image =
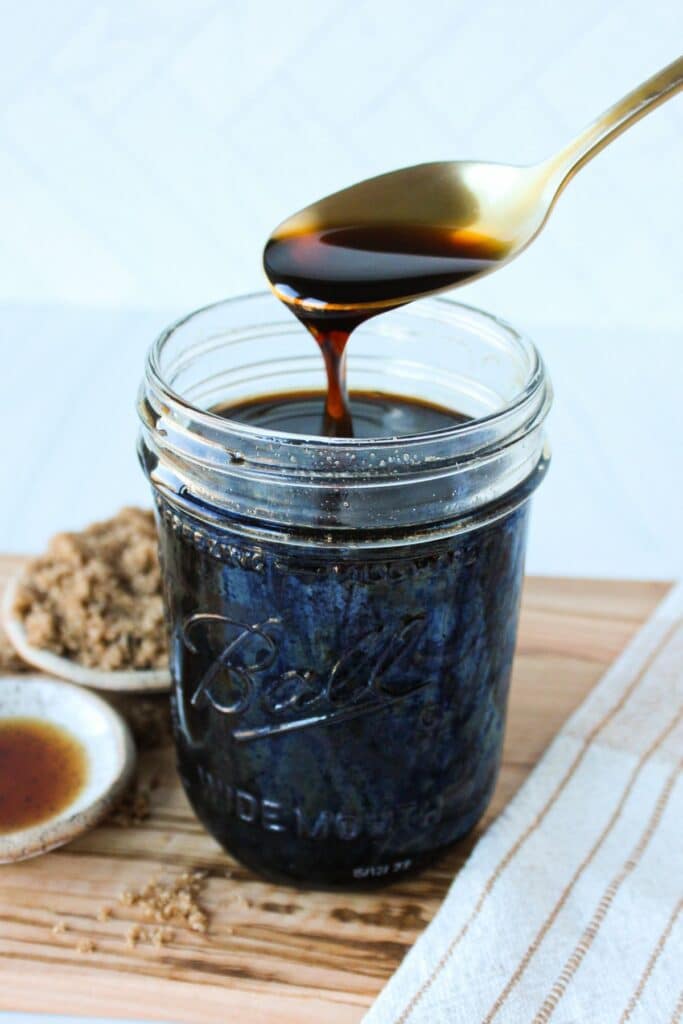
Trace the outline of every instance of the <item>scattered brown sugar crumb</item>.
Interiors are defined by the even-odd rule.
[[[174,936],[173,930],[166,926],[154,928],[151,933],[145,928],[139,924],[133,924],[128,930],[126,934],[126,946],[131,949],[135,948],[142,943],[150,942],[153,947],[159,949],[166,945],[173,940]]]
[[[140,824],[150,817],[150,798],[151,788],[136,779],[106,821],[110,824],[122,827],[130,827]]]
[[[123,827],[130,827],[140,824],[148,819],[151,813],[151,795],[160,787],[160,780],[158,774],[153,774],[143,781],[139,776],[135,778],[131,785],[107,819],[108,823]]]
[[[144,942],[147,938],[147,934],[144,928],[143,928],[138,924],[133,924],[128,930],[126,934],[126,944],[129,948],[133,948],[140,942]]]
[[[46,554],[30,562],[18,588],[15,609],[23,622],[30,645],[71,659],[84,666],[108,670],[136,670],[168,667],[168,658],[154,520],[151,512],[135,508],[124,508],[114,518],[91,525],[82,532],[57,534],[50,542]]]
[[[200,903],[200,896],[207,877],[207,872],[195,870],[184,872],[169,882],[160,882],[154,877],[141,890],[126,890],[121,894],[120,901],[125,906],[138,908],[145,919],[162,925],[172,923],[202,934],[208,932],[208,916]]]
[[[96,948],[94,942],[88,938],[81,938],[76,944],[76,950],[81,954],[89,954],[95,951]]]
[[[174,937],[174,933],[173,930],[167,927],[158,927],[153,930],[152,937],[152,943],[156,948],[160,948],[172,941]]]
[[[112,916],[113,912],[111,907],[107,905],[103,905],[98,911],[97,916],[97,920],[101,922],[108,921]]]
[[[64,934],[68,929],[68,925],[63,920],[59,920],[53,925],[51,930],[53,935],[58,936]]]

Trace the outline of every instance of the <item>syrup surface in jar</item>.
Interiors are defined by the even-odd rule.
[[[388,438],[423,434],[449,427],[468,420],[467,416],[427,401],[386,392],[352,390],[348,397],[349,410],[352,416],[355,436],[361,438]],[[215,407],[212,411],[226,418],[266,429],[311,436],[319,434],[324,416],[326,396],[324,391],[311,390],[266,394],[235,403],[228,403]]]

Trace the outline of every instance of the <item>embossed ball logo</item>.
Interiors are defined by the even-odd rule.
[[[420,646],[427,634],[424,614],[404,618],[400,625],[370,631],[358,638],[327,670],[317,671],[300,666],[275,670],[283,628],[282,620],[275,616],[253,625],[214,613],[195,613],[184,622],[181,640],[190,657],[201,655],[204,663],[209,659],[189,700],[190,705],[198,710],[209,706],[232,721],[232,735],[236,742],[245,742],[320,725],[330,725],[384,709],[411,696],[427,685],[420,672]],[[243,720],[257,706],[259,723],[248,724]]]

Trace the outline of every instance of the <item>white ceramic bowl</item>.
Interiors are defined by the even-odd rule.
[[[170,690],[170,673],[168,669],[137,670],[100,670],[81,665],[70,659],[59,656],[49,651],[31,646],[28,641],[22,620],[14,610],[15,599],[18,580],[14,579],[7,585],[2,604],[2,615],[3,627],[15,650],[24,661],[41,671],[83,686],[117,692],[164,692]]]
[[[129,729],[121,716],[102,699],[89,691],[65,682],[38,676],[23,676],[4,676],[0,683],[0,721],[18,717],[39,719],[63,728],[81,743],[87,755],[87,774],[85,783],[72,802],[55,816],[37,825],[0,835],[0,864],[29,858],[63,845],[94,826],[109,813],[131,781],[135,765],[135,749]]]

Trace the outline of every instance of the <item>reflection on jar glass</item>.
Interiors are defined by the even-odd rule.
[[[324,386],[320,357],[307,333],[269,295],[255,295],[219,304],[193,314],[165,333],[151,349],[140,396],[140,456],[155,495],[172,655],[174,725],[181,778],[194,808],[206,827],[235,857],[267,876],[313,886],[379,884],[421,866],[474,827],[490,801],[500,764],[511,663],[515,642],[530,496],[548,467],[542,426],[552,398],[549,381],[535,347],[508,326],[473,309],[440,299],[417,303],[366,323],[352,339],[349,354],[349,385],[358,392],[387,394],[439,406],[447,423],[402,437],[337,439],[294,433],[218,416],[212,409],[241,406],[253,396],[314,391]]]

